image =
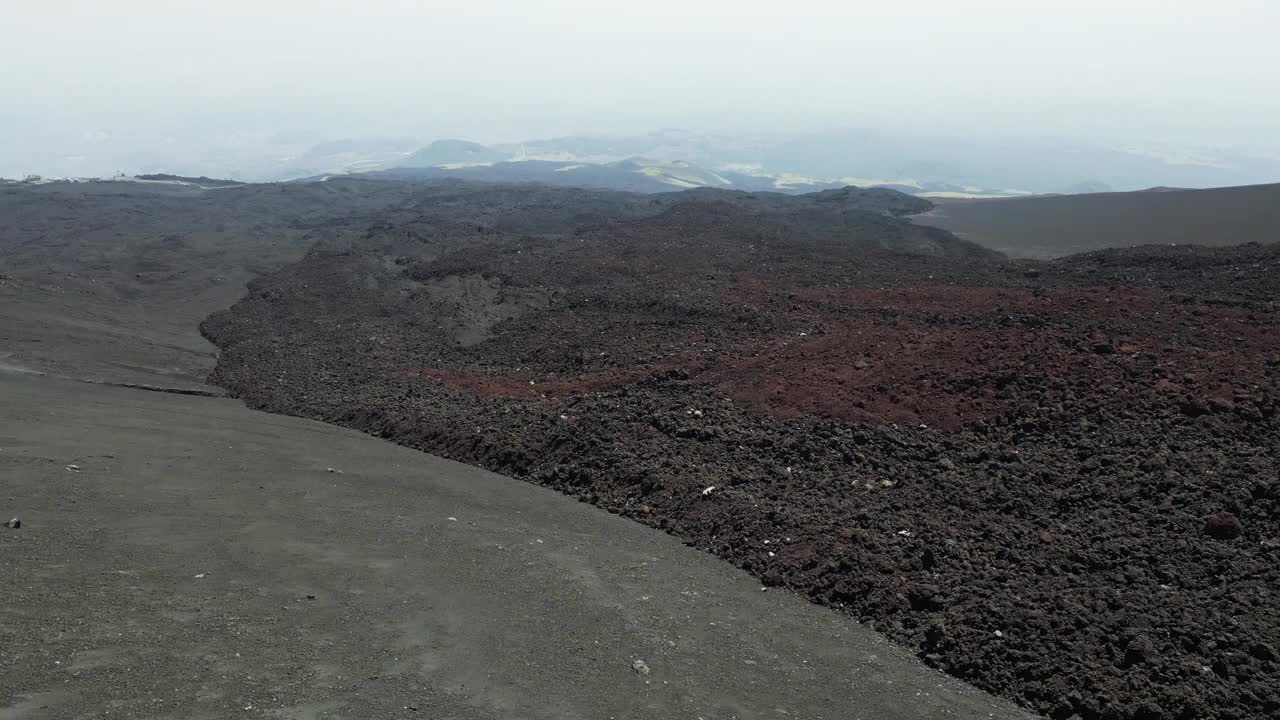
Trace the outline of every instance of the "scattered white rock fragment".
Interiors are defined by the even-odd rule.
[[[641,675],[646,675],[650,674],[651,670],[645,661],[641,659],[637,659],[632,664],[632,670]]]
[[[909,537],[913,537],[913,532],[909,530],[901,530],[896,533],[900,536]]]
[[[206,573],[195,574],[194,577],[196,579],[202,579],[206,577]]]
[[[5,526],[11,529],[21,529],[21,522],[20,518],[14,517],[5,523]]]
[[[72,472],[79,472],[81,468],[79,465],[74,464],[70,464],[66,466],[66,470]]]
[[[716,490],[716,486],[712,485],[714,486],[709,486],[702,490],[702,495],[707,496],[711,494]]]
[[[997,631],[994,631],[994,635],[999,638],[1003,638],[1004,636],[1003,632],[999,630],[995,630]]]
[[[700,410],[695,409],[692,414],[696,417],[702,417],[704,413]]]
[[[457,521],[457,518],[453,516],[446,517],[448,521],[455,522]]]
[[[769,557],[775,557],[775,553],[773,551],[769,551],[768,554]]]

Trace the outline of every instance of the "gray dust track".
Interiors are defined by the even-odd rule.
[[[550,491],[323,424],[254,412],[231,400],[142,391],[14,372],[0,373],[0,513],[22,517],[21,529],[0,528],[0,718],[680,718],[712,720],[734,718],[1023,718],[1022,712],[927,668],[856,622],[783,592],[762,592],[749,576],[661,534]]]

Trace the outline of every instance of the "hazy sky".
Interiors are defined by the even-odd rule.
[[[393,132],[427,138],[457,134],[488,142],[580,132],[626,132],[672,126],[733,130],[784,130],[859,125],[1030,133],[1071,137],[1150,138],[1210,144],[1280,145],[1280,1],[1269,0],[1076,0],[1064,4],[1027,0],[786,2],[743,0],[465,0],[454,2],[391,0],[0,0],[0,45],[7,55],[0,67],[0,149],[32,153],[57,132],[76,131],[87,141],[136,128],[139,142],[151,127],[179,124],[190,128],[240,126],[246,134],[280,131],[328,138]]]

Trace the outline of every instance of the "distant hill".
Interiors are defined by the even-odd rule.
[[[1063,191],[1068,194],[1086,194],[1109,193],[1114,191],[1114,188],[1104,182],[1092,181],[1077,183],[1067,186]]]
[[[1268,243],[1280,240],[1280,184],[1273,184],[1194,190],[1155,188],[1146,191],[970,200],[938,200],[936,208],[914,218],[916,222],[946,229],[964,238],[1015,257],[1044,259],[1103,249],[1144,245],[1180,245],[1227,246],[1253,242]]]
[[[235,180],[211,178],[205,176],[193,177],[162,173],[144,174],[135,176],[137,180],[160,182],[170,182],[181,183],[206,187],[243,185],[244,183]]]
[[[410,155],[397,163],[397,167],[418,168],[478,165],[502,162],[512,159],[509,154],[478,143],[454,139],[445,139],[436,141]]]

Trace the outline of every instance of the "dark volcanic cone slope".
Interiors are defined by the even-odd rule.
[[[479,228],[402,214],[350,241],[321,243],[302,262],[252,283],[249,296],[202,327],[223,352],[213,379],[256,407],[334,422],[549,486],[669,531],[760,576],[868,621],[940,668],[1055,718],[1280,718],[1280,465],[1277,461],[1280,393],[1280,265],[1271,249],[1234,250],[1250,282],[1205,292],[1217,260],[1164,263],[1138,253],[1018,266],[948,236],[865,210],[842,212],[839,227],[711,199],[642,211],[602,212],[530,232],[499,218]]]

